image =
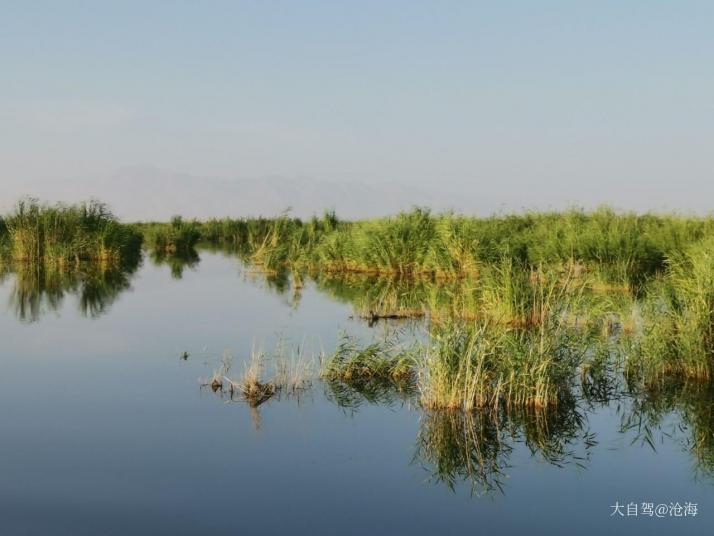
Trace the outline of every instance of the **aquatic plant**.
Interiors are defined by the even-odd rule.
[[[233,358],[230,352],[226,348],[223,352],[220,365],[218,369],[214,369],[212,376],[207,380],[201,382],[201,385],[210,387],[215,392],[220,392],[222,391],[228,375],[232,367],[233,362]]]
[[[243,374],[237,378],[230,376],[233,359],[228,351],[224,352],[220,367],[214,370],[211,379],[202,381],[202,385],[211,387],[213,391],[222,393],[227,392],[232,398],[237,395],[252,407],[257,407],[279,393],[288,396],[297,396],[311,387],[313,378],[314,357],[306,353],[304,344],[294,349],[289,355],[284,341],[279,338],[273,355],[269,356],[262,351],[254,347],[251,352],[250,359],[245,362]],[[274,364],[274,373],[271,378],[265,376],[266,363],[272,359]]]

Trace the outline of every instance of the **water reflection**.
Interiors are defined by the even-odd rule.
[[[65,296],[69,294],[77,297],[79,310],[82,315],[88,317],[96,317],[106,312],[121,293],[129,289],[131,279],[138,267],[138,260],[121,266],[92,263],[81,264],[70,269],[61,269],[40,265],[18,265],[11,267],[14,277],[13,287],[9,295],[9,303],[19,320],[29,322],[38,321],[45,312],[58,310],[61,306]]]
[[[200,257],[196,250],[190,249],[188,250],[182,250],[174,252],[168,252],[161,250],[155,250],[151,252],[151,260],[155,266],[169,266],[172,278],[181,280],[185,269],[195,270],[200,262]]]
[[[337,381],[324,381],[324,393],[326,398],[341,408],[354,412],[365,404],[390,406],[396,403],[407,404],[414,401],[417,390],[416,385],[410,381],[396,383],[381,379],[373,378],[368,380],[348,383]]]
[[[633,441],[657,450],[657,445],[667,440],[673,441],[692,455],[695,474],[708,477],[714,477],[714,383],[670,380],[656,385],[650,385],[634,393],[632,403],[621,415],[621,432],[633,435]]]
[[[454,491],[458,483],[467,484],[472,495],[480,496],[495,491],[503,491],[503,486],[510,463],[510,459],[516,445],[523,442],[532,454],[557,467],[573,464],[583,468],[590,456],[591,450],[597,443],[593,434],[587,431],[585,418],[575,405],[548,411],[502,409],[497,411],[479,412],[445,411],[422,413],[414,460],[428,470],[433,480],[444,484]]]
[[[319,274],[314,277],[318,289],[338,301],[352,305],[356,315],[365,319],[372,325],[381,320],[398,320],[421,319],[428,314],[433,318],[475,318],[477,309],[477,280],[470,278],[436,282],[430,279],[409,279],[389,277],[380,277],[357,274]]]

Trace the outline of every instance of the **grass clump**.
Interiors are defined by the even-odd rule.
[[[174,216],[169,224],[145,224],[141,226],[143,232],[148,246],[156,253],[173,254],[188,254],[193,253],[196,245],[201,237],[200,227],[196,221],[188,222],[179,216]]]
[[[411,353],[398,349],[391,343],[375,342],[362,347],[354,337],[344,336],[333,355],[323,363],[321,377],[327,381],[339,381],[346,384],[356,386],[363,386],[373,383],[388,383],[396,386],[408,384],[414,379],[414,358]]]
[[[288,396],[296,396],[312,386],[312,372],[313,360],[305,355],[304,346],[299,348],[288,356],[282,340],[276,346],[274,358],[275,371],[272,377],[265,378],[265,365],[269,358],[265,353],[254,348],[251,353],[251,358],[245,363],[243,375],[235,379],[229,376],[233,361],[228,351],[224,352],[220,367],[214,371],[210,379],[202,382],[202,385],[211,387],[214,392],[228,392],[232,398],[237,394],[252,407],[256,408],[276,395],[282,393]]]
[[[441,328],[433,334],[425,356],[419,379],[422,406],[432,409],[458,409],[468,411],[481,408],[516,407],[546,408],[559,405],[562,401],[571,397],[571,384],[584,349],[578,335],[570,332],[547,333],[543,330],[511,330],[489,323],[478,323],[474,325],[454,325]]]
[[[485,407],[497,408],[501,405],[539,408],[556,405],[569,393],[570,382],[587,347],[587,334],[569,326],[569,317],[578,307],[581,294],[569,281],[563,282],[557,273],[540,271],[529,275],[514,275],[508,265],[500,271],[502,285],[493,287],[491,294],[500,296],[489,301],[489,314],[474,322],[453,322],[433,327],[425,350],[419,378],[422,405],[434,409],[459,409],[468,410]]]
[[[650,284],[643,305],[643,317],[642,327],[636,335],[628,340],[628,372],[642,376],[645,382],[667,375],[677,375],[700,380],[711,380],[714,355],[714,238],[709,238],[701,242],[689,246],[682,252],[671,256],[668,260],[666,274]]]
[[[391,404],[398,399],[405,400],[411,398],[415,391],[415,381],[416,377],[414,363],[415,357],[411,350],[405,350],[393,341],[378,341],[362,347],[355,338],[344,336],[333,355],[324,361],[320,376],[327,386],[326,395],[340,406],[346,408],[356,409],[365,401],[372,404]]]
[[[5,218],[2,226],[6,235],[6,255],[11,261],[33,264],[52,264],[58,267],[75,266],[84,261],[93,261],[121,263],[138,257],[142,238],[132,227],[120,223],[104,204],[95,201],[74,205],[43,205],[33,199],[19,201],[12,213]]]
[[[212,375],[208,380],[202,381],[201,385],[210,387],[213,392],[218,392],[223,390],[224,384],[227,380],[227,376],[232,368],[233,358],[231,354],[228,350],[224,350],[219,368],[214,370]]]
[[[264,365],[264,353],[254,351],[250,361],[246,364],[243,376],[238,381],[225,377],[230,386],[231,394],[235,391],[240,392],[248,404],[252,407],[256,407],[262,404],[274,396],[276,392],[276,386],[272,381],[262,381],[262,373]]]
[[[278,391],[290,395],[295,395],[307,390],[312,386],[312,381],[314,374],[314,359],[305,353],[305,344],[301,345],[288,356],[282,341],[280,341],[277,347],[275,359],[275,375],[273,381]]]

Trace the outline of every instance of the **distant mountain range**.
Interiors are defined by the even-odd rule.
[[[292,215],[306,217],[334,209],[340,217],[351,219],[386,215],[417,206],[428,206],[436,212],[450,209],[465,210],[464,202],[455,196],[397,183],[368,184],[356,182],[337,182],[304,178],[269,177],[257,179],[226,179],[204,178],[147,167],[121,169],[109,178],[88,180],[58,180],[5,186],[0,201],[2,212],[7,211],[20,197],[30,195],[45,201],[73,202],[94,198],[105,201],[119,217],[127,221],[144,220],[165,220],[178,213],[188,218],[259,216],[273,216],[289,210]]]
[[[434,213],[449,210],[469,215],[487,216],[497,213],[560,209],[578,206],[593,208],[604,203],[620,208],[644,212],[650,210],[665,212],[681,207],[689,207],[692,212],[707,213],[711,211],[705,185],[697,185],[697,191],[703,192],[696,204],[685,199],[692,191],[687,188],[676,188],[674,184],[656,190],[651,188],[645,191],[639,182],[623,183],[616,188],[605,182],[596,184],[575,181],[561,186],[554,193],[552,184],[546,189],[525,179],[516,181],[480,179],[464,183],[458,190],[451,182],[439,181],[418,185],[395,181],[379,183],[336,181],[297,177],[229,178],[202,177],[144,166],[123,168],[105,177],[94,178],[21,181],[2,178],[0,184],[0,214],[5,213],[23,196],[33,196],[45,202],[74,202],[96,198],[108,204],[114,213],[124,221],[164,221],[177,214],[190,218],[265,216],[276,216],[288,210],[291,215],[305,218],[332,209],[343,219],[357,219],[389,215],[418,206],[429,207]]]

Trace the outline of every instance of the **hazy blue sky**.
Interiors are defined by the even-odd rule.
[[[153,166],[199,177],[258,178],[266,175],[368,183],[394,181],[450,190],[480,206],[553,206],[607,202],[620,207],[710,210],[714,205],[714,1],[565,1],[419,2],[415,1],[293,2],[27,1],[0,1],[0,181],[7,185],[6,197],[15,195],[25,185],[76,178],[108,177],[125,166]]]

